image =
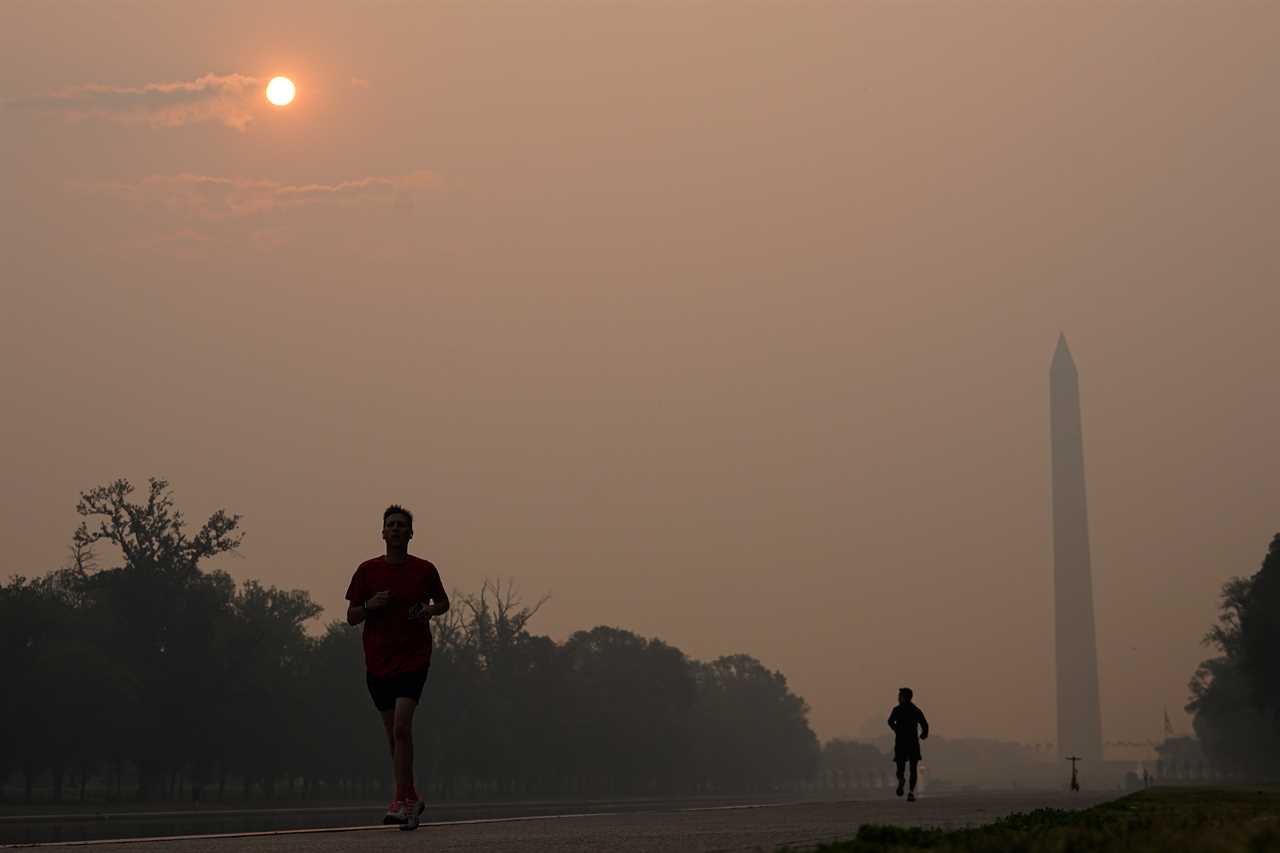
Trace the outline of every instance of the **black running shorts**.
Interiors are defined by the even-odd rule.
[[[379,711],[388,711],[393,710],[397,699],[402,697],[412,699],[415,703],[420,701],[430,667],[419,670],[394,674],[384,677],[379,677],[366,672],[367,687],[374,703]]]

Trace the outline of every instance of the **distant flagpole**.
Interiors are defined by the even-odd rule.
[[[1164,734],[1166,738],[1171,737],[1175,734],[1167,710],[1167,705],[1164,709]]]

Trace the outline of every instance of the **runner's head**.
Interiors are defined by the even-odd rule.
[[[905,704],[910,702],[913,698],[913,692],[911,688],[905,687],[901,687],[898,693],[899,704]]]
[[[413,522],[412,513],[397,504],[393,504],[384,511],[382,537],[387,544],[389,548],[398,549],[406,548],[409,541],[413,535]]]

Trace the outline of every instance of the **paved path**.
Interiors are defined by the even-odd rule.
[[[510,853],[727,853],[731,851],[774,851],[786,844],[798,849],[854,835],[859,826],[868,822],[955,828],[986,823],[1011,813],[1045,807],[1084,808],[1115,797],[1116,793],[1043,793],[974,793],[928,796],[910,804],[893,797],[826,802],[808,802],[703,808],[676,808],[628,813],[602,813],[427,823],[414,833],[399,832],[395,827],[358,827],[253,835],[205,836],[73,844],[106,853],[312,853],[408,851]]]

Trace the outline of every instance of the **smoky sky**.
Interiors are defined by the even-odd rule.
[[[307,590],[337,619],[353,567],[379,550],[381,508],[403,502],[418,518],[414,551],[435,561],[450,589],[477,590],[483,577],[513,577],[529,599],[552,595],[531,628],[557,637],[602,623],[661,638],[700,659],[744,651],[785,672],[823,737],[873,732],[906,684],[941,735],[1052,741],[1054,726],[1047,367],[1059,334],[1066,333],[1080,376],[1105,740],[1157,739],[1164,706],[1184,732],[1182,705],[1225,579],[1255,571],[1280,520],[1274,464],[1277,285],[1279,11],[1273,4],[913,3],[325,3],[6,3],[0,11],[0,165],[2,235],[0,521],[8,574],[38,575],[64,561],[79,491],[118,478],[166,477],[193,523],[221,507],[243,514],[244,548],[214,563],[236,577]],[[287,110],[268,106],[259,89],[275,73],[294,79],[299,97]]]

